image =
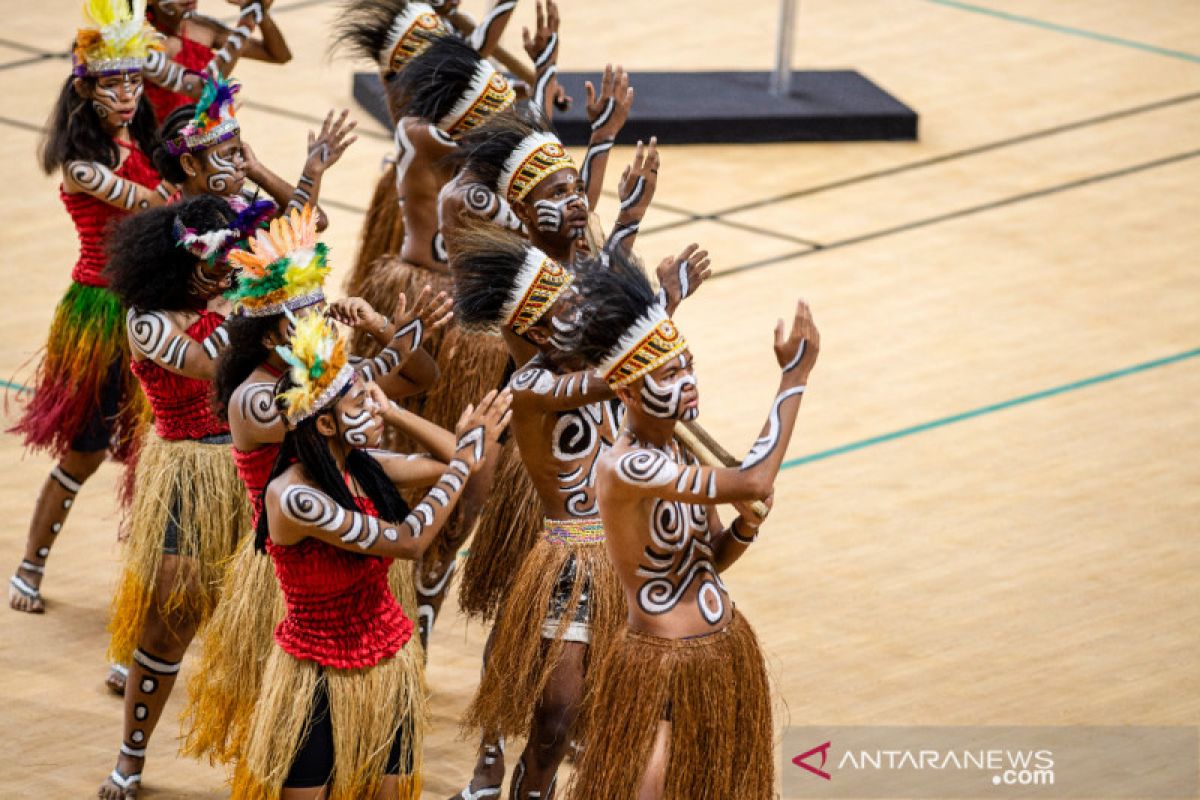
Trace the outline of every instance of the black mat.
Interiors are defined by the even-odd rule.
[[[664,144],[716,143],[754,143],[788,141],[833,141],[916,140],[918,114],[854,70],[833,71],[798,71],[793,74],[791,98],[781,99],[768,94],[768,72],[637,72],[631,78],[637,93],[633,110],[620,138],[621,144],[656,136]],[[555,114],[554,121],[562,140],[569,145],[585,145],[590,131],[583,108],[586,97],[584,80],[599,84],[599,74],[565,73],[559,79],[576,102],[570,112]],[[386,126],[390,126],[377,73],[356,73],[353,90],[355,99]]]

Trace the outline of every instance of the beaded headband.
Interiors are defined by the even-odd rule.
[[[436,127],[448,134],[454,135],[463,133],[477,126],[490,117],[512,105],[515,100],[515,93],[506,77],[498,72],[487,60],[481,60],[467,89],[448,113],[436,122]]]
[[[523,199],[536,186],[551,174],[564,169],[576,169],[576,165],[564,149],[559,139],[552,134],[534,133],[524,138],[506,161],[500,176],[498,187],[510,204]]]
[[[426,3],[412,2],[407,5],[403,12],[396,17],[390,28],[380,61],[380,67],[394,73],[400,71],[414,58],[426,50],[432,42],[432,36],[445,35],[449,31],[433,8]]]
[[[241,270],[236,288],[229,296],[240,313],[252,317],[262,317],[295,311],[324,301],[323,283],[331,268],[327,260],[328,247],[317,240],[316,222],[312,207],[306,205],[302,212],[294,209],[287,215],[273,219],[266,230],[259,230],[249,239],[245,249],[234,249],[228,255],[229,264]]]
[[[295,385],[282,393],[277,398],[283,405],[288,422],[292,427],[321,411],[337,399],[352,384],[356,373],[348,363],[345,347],[332,323],[322,315],[314,314],[298,319],[288,314],[295,328],[287,346],[276,346],[276,352],[290,365],[290,377]]]
[[[650,307],[621,338],[614,350],[601,366],[600,370],[609,386],[615,388],[626,386],[653,371],[687,348],[686,340],[662,307],[656,304]]]
[[[163,49],[161,38],[146,21],[145,0],[136,0],[131,4],[123,0],[89,0],[83,5],[84,27],[77,30],[72,57],[73,63],[72,73],[78,77],[88,76],[97,77],[142,70],[149,52]]]
[[[529,247],[522,265],[519,271],[509,300],[502,309],[502,315],[515,333],[523,334],[539,320],[574,280],[573,275],[537,248]]]
[[[234,96],[241,89],[238,84],[226,81],[222,75],[214,78],[206,75],[202,92],[197,102],[194,116],[180,131],[178,135],[163,143],[170,154],[178,156],[184,153],[193,153],[204,150],[229,139],[240,132],[240,126],[235,116]]]

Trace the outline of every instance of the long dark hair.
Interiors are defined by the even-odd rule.
[[[270,350],[263,342],[264,336],[276,329],[283,315],[277,314],[263,317],[235,316],[228,317],[223,326],[229,337],[229,346],[223,350],[217,361],[214,383],[213,410],[220,419],[227,420],[229,403],[233,393],[270,355]]]
[[[351,491],[328,446],[326,439],[315,427],[319,415],[332,412],[332,403],[322,411],[306,419],[286,434],[271,473],[268,484],[297,462],[312,483],[341,507],[354,511],[360,510]],[[362,489],[367,497],[374,505],[380,518],[398,524],[409,514],[409,508],[379,463],[366,451],[353,448],[346,458],[346,472]],[[261,553],[269,536],[268,515],[264,512],[260,515],[255,534],[255,546]],[[277,395],[294,386],[289,374],[284,374],[276,385]]]
[[[165,118],[158,132],[156,148],[149,154],[154,167],[165,180],[177,185],[182,184],[188,177],[180,163],[180,156],[169,153],[166,147],[166,142],[175,137],[191,121],[196,109],[195,104],[188,104],[176,108]]]
[[[39,146],[39,164],[47,175],[52,174],[64,164],[74,160],[98,162],[110,168],[116,168],[120,160],[118,145],[105,130],[89,99],[81,96],[74,88],[75,76],[68,76],[62,86],[46,126],[46,132]],[[158,143],[153,112],[144,95],[140,100],[129,128],[131,137],[141,151],[148,156],[154,152]],[[95,77],[82,77],[82,81],[94,88],[96,81]]]
[[[198,299],[192,294],[191,281],[198,259],[186,249],[178,246],[174,226],[176,218],[187,227],[202,234],[226,228],[235,217],[227,202],[220,198],[201,196],[178,204],[147,209],[123,219],[116,225],[107,241],[108,262],[103,272],[109,282],[109,288],[128,307],[143,310],[188,310],[195,307]]]

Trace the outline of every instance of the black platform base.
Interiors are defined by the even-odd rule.
[[[791,97],[778,99],[768,93],[768,72],[639,72],[631,76],[637,99],[620,139],[623,144],[655,136],[664,144],[745,143],[808,141],[916,140],[918,116],[914,111],[856,71],[800,71],[793,73]],[[584,81],[600,82],[597,74],[567,73],[558,76],[575,103],[569,112],[556,112],[553,120],[561,138],[568,145],[586,145],[590,130],[584,110],[586,96]],[[356,73],[353,88],[354,98],[386,126],[390,125],[377,73]]]

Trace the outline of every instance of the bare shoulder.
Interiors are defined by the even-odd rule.
[[[518,401],[536,396],[549,394],[555,386],[555,375],[548,369],[536,363],[527,363],[526,365],[516,370],[510,379],[509,386],[513,393],[514,401]]]

